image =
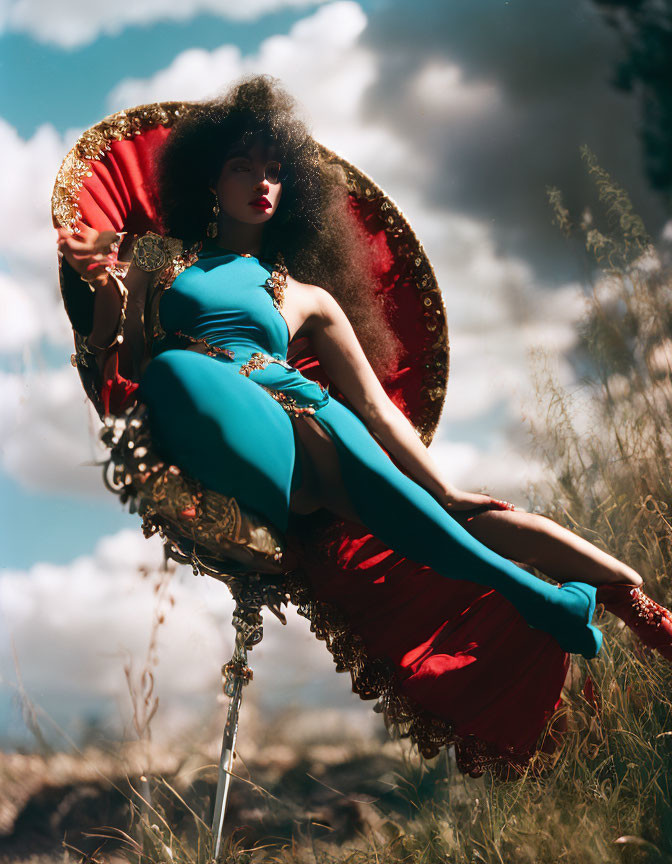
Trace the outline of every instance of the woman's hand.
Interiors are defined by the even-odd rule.
[[[476,509],[485,510],[489,509],[504,510],[515,510],[514,504],[483,494],[466,492],[452,487],[443,493],[439,500],[442,505],[448,511],[455,511]]]
[[[117,264],[117,256],[121,235],[113,231],[106,231],[100,232],[82,224],[79,235],[70,234],[67,229],[62,227],[57,229],[58,238],[57,242],[58,250],[82,279],[90,284],[94,289],[106,285],[109,279],[109,269]]]

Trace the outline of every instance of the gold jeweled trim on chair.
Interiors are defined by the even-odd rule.
[[[286,544],[283,536],[268,521],[247,508],[242,509],[235,498],[207,489],[174,466],[162,461],[153,449],[145,405],[140,403],[127,411],[124,416],[108,422],[101,433],[102,440],[110,449],[110,456],[105,465],[104,478],[107,487],[121,498],[122,503],[132,502],[132,510],[143,516],[143,531],[147,537],[157,532],[179,547],[181,554],[185,554],[185,539],[194,545],[192,552],[221,560],[231,559],[258,571],[282,575],[286,566],[284,558]]]
[[[462,772],[475,776],[491,771],[506,778],[523,774],[532,761],[540,766],[549,761],[548,755],[534,750],[520,752],[511,747],[503,749],[473,736],[463,737],[455,733],[451,722],[421,708],[402,693],[391,661],[370,657],[361,636],[352,630],[342,612],[335,604],[315,600],[305,578],[299,573],[293,572],[286,577],[284,588],[290,603],[297,606],[297,613],[310,621],[310,628],[317,638],[324,642],[334,661],[337,672],[350,671],[352,690],[365,700],[378,699],[373,711],[382,714],[388,732],[394,737],[409,738],[424,758],[429,759],[435,757],[443,747],[455,746],[456,761]],[[553,721],[551,714],[547,719],[547,726]]]
[[[67,227],[74,233],[79,233],[76,224],[82,217],[78,204],[79,195],[86,177],[91,175],[90,162],[100,160],[110,149],[110,142],[129,139],[142,132],[160,125],[170,127],[183,112],[188,109],[188,103],[176,102],[164,102],[143,105],[109,115],[83,133],[68,153],[59,169],[52,194],[51,205],[53,217],[60,226]]]
[[[431,443],[440,419],[445,399],[449,368],[449,341],[445,307],[436,276],[422,245],[398,205],[367,175],[342,157],[318,143],[321,157],[325,162],[341,166],[345,173],[349,191],[358,198],[374,202],[378,209],[379,217],[385,228],[390,248],[396,259],[406,258],[416,287],[422,298],[424,327],[434,339],[417,360],[423,368],[423,382],[420,390],[426,402],[419,417],[411,418],[423,443],[427,446]]]

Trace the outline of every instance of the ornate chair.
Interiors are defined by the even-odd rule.
[[[281,605],[293,602],[334,654],[333,642],[347,637],[335,618],[331,630],[325,623],[325,605],[311,603],[310,567],[319,566],[319,549],[312,549],[311,564],[303,562],[302,544],[310,541],[293,522],[286,537],[252,511],[241,508],[236,500],[203,488],[173,465],[165,465],[152,449],[143,405],[132,398],[133,385],[114,374],[105,387],[86,336],[92,330],[93,294],[63,258],[59,260],[59,280],[65,307],[74,331],[75,352],[70,359],[103,423],[101,438],[110,450],[103,477],[108,488],[141,517],[145,537],[158,533],[163,538],[165,556],[226,583],[234,600],[235,647],[231,660],[222,667],[224,691],[230,700],[223,738],[212,826],[215,858],[219,855],[234,754],[242,689],[252,678],[246,653],[263,638],[261,609],[265,606],[286,624]],[[444,305],[431,267],[417,239],[397,207],[367,176],[331,151],[319,147],[324,163],[337,163],[345,170],[352,208],[371,238],[381,290],[391,302],[385,304],[391,325],[407,350],[395,374],[383,384],[389,396],[405,412],[426,444],[430,442],[442,411],[448,372],[448,344]],[[172,102],[141,106],[110,115],[82,134],[65,158],[58,173],[52,197],[52,222],[77,234],[83,224],[99,231],[127,232],[118,257],[128,259],[136,239],[161,231],[152,200],[151,169],[155,155],[177,118],[192,104]],[[166,286],[185,264],[179,248],[167,237],[159,242],[155,276]],[[288,359],[297,369],[326,386],[330,384],[305,338],[291,344]],[[351,668],[354,689],[364,698],[374,698],[384,691],[361,669]],[[432,755],[437,746],[427,736],[423,753]],[[331,522],[347,534],[347,525],[333,518]],[[111,347],[106,358],[114,361],[116,347]],[[330,391],[346,401],[331,384]],[[146,328],[152,312],[147,309]]]

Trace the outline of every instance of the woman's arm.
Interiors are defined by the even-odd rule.
[[[329,378],[346,397],[368,428],[378,439],[387,452],[405,469],[409,476],[426,489],[447,509],[467,509],[484,505],[509,510],[512,506],[486,495],[460,491],[445,479],[413,426],[398,407],[390,400],[367,359],[347,316],[333,296],[323,289],[315,287],[315,314],[311,316],[310,337],[321,364]]]
[[[111,232],[98,232],[83,225],[80,237],[71,235],[64,229],[58,229],[58,247],[68,262],[92,288],[95,293],[92,331],[86,336],[89,347],[97,352],[98,365],[101,372],[109,351],[116,347],[119,361],[119,373],[130,378],[136,378],[144,353],[144,311],[149,275],[133,263],[114,274],[110,273],[108,268],[117,263],[114,251],[114,241],[119,236]]]

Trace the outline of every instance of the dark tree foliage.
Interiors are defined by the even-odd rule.
[[[627,53],[616,69],[613,84],[620,89],[634,92],[640,104],[641,118],[640,133],[643,145],[646,174],[653,187],[663,193],[668,211],[672,210],[672,0],[592,0],[610,25],[616,28],[622,36]]]

